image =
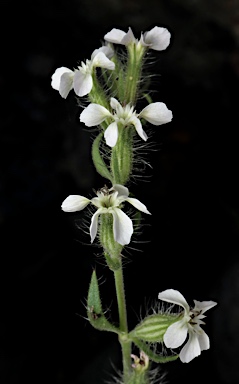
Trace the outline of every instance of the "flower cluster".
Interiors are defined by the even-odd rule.
[[[82,109],[78,120],[87,127],[95,127],[92,148],[92,160],[96,170],[104,179],[104,187],[97,190],[96,196],[90,199],[81,195],[69,195],[60,206],[64,212],[78,212],[92,205],[94,210],[89,228],[91,244],[97,239],[107,266],[114,272],[119,316],[119,326],[110,323],[103,313],[98,281],[95,270],[92,275],[87,300],[87,315],[91,325],[98,329],[117,333],[121,344],[124,370],[123,375],[124,384],[134,383],[149,384],[150,360],[158,363],[172,361],[179,357],[182,362],[189,362],[210,346],[209,337],[201,327],[204,323],[205,312],[218,304],[213,301],[194,301],[194,308],[190,308],[183,295],[178,290],[168,289],[157,294],[160,300],[179,306],[182,310],[176,314],[166,311],[146,316],[132,331],[128,330],[124,291],[122,259],[125,246],[130,244],[135,227],[131,213],[124,211],[127,204],[131,204],[140,224],[141,213],[151,215],[146,206],[133,196],[128,187],[132,185],[132,178],[137,151],[135,150],[139,136],[145,143],[148,139],[147,123],[158,126],[172,122],[172,112],[164,102],[151,100],[150,77],[146,78],[144,70],[149,54],[166,50],[170,43],[171,35],[167,28],[156,26],[149,31],[143,32],[138,40],[130,27],[127,32],[114,28],[104,36],[104,44],[99,48],[94,50],[91,57],[72,70],[66,67],[57,68],[51,77],[51,85],[65,100],[72,89],[77,97],[84,98],[84,103],[79,103]],[[167,356],[158,353],[150,347],[155,343],[162,344],[171,351]],[[131,352],[132,343],[139,348],[139,357]],[[181,347],[179,354],[171,352]],[[139,109],[138,100],[141,104]],[[121,46],[116,48],[115,44]],[[141,160],[137,158],[137,163]]]

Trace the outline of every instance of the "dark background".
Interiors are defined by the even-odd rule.
[[[186,0],[90,1],[37,0],[33,1],[1,1],[1,145],[0,214],[1,236],[0,384],[39,383],[64,384],[97,384],[110,379],[108,372],[114,372],[111,362],[119,369],[120,353],[116,336],[92,329],[85,318],[85,300],[92,271],[95,266],[102,282],[101,286],[104,308],[111,308],[113,320],[117,321],[115,310],[114,287],[111,274],[103,264],[97,248],[89,247],[89,236],[76,228],[76,220],[81,220],[85,215],[63,213],[60,208],[62,201],[70,194],[92,195],[92,189],[101,188],[104,182],[96,173],[90,158],[91,135],[79,122],[79,109],[73,91],[65,101],[50,85],[53,72],[60,66],[74,67],[82,60],[89,58],[93,50],[100,47],[104,35],[114,27],[127,31],[130,25],[136,37],[155,26],[166,26],[172,34],[170,48],[157,54],[153,71],[160,75],[154,85],[156,92],[155,101],[164,101],[173,112],[173,122],[160,127],[153,127],[153,139],[158,150],[150,152],[151,169],[146,169],[150,178],[132,185],[131,189],[140,200],[146,204],[152,215],[144,218],[143,233],[126,253],[125,280],[131,327],[138,322],[138,314],[157,299],[158,292],[168,288],[178,289],[192,305],[192,299],[217,301],[219,305],[208,312],[205,329],[211,339],[211,348],[187,365],[178,361],[161,367],[169,383],[198,383],[205,380],[222,384],[235,384],[239,382],[238,356],[239,342],[239,269],[238,254],[239,214],[238,193],[238,142],[239,10],[238,1],[227,0],[195,1]]]

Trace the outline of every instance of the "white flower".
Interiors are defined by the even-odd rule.
[[[93,84],[92,73],[94,68],[98,67],[105,68],[111,70],[115,70],[115,64],[110,60],[114,53],[110,47],[106,46],[102,46],[101,48],[94,50],[91,56],[91,60],[86,60],[86,62],[81,62],[81,66],[79,66],[73,71],[65,67],[57,68],[52,77],[51,85],[53,89],[58,90],[60,94],[63,98],[67,97],[71,89],[73,89],[77,95],[81,97],[89,94],[92,88]]]
[[[186,363],[190,361],[201,354],[201,351],[209,349],[210,345],[208,336],[200,326],[200,325],[205,324],[202,320],[206,317],[204,313],[216,305],[218,304],[213,301],[204,301],[202,302],[194,300],[194,309],[190,308],[183,295],[178,291],[173,289],[169,289],[159,293],[158,298],[164,301],[178,305],[184,308],[184,313],[182,318],[178,321],[169,326],[164,335],[164,342],[167,348],[177,348],[183,344],[187,337],[187,333],[189,336],[188,340],[182,349],[179,356],[181,361]]]
[[[94,241],[98,230],[98,219],[99,215],[109,213],[113,215],[113,232],[115,241],[124,246],[124,245],[129,244],[133,231],[133,225],[131,220],[121,209],[122,203],[126,201],[142,212],[150,214],[145,205],[135,198],[129,198],[129,191],[127,187],[115,183],[112,188],[109,189],[105,187],[96,192],[97,196],[90,200],[82,196],[76,195],[70,195],[64,200],[61,207],[64,212],[71,212],[80,211],[86,207],[90,203],[97,207],[97,211],[93,215],[91,221],[90,229],[91,243]]]
[[[124,108],[113,96],[110,101],[110,105],[113,111],[113,112],[98,104],[92,103],[87,106],[80,115],[80,121],[84,123],[87,127],[95,126],[102,123],[105,119],[110,118],[114,121],[106,128],[104,135],[107,145],[113,147],[116,145],[118,137],[118,124],[121,124],[125,127],[133,124],[138,134],[145,142],[148,138],[142,127],[140,118],[143,118],[154,125],[159,125],[167,123],[172,120],[172,112],[168,109],[164,103],[160,102],[152,103],[147,106],[138,114],[134,111],[134,107],[132,107],[128,103]]]
[[[124,45],[126,46],[132,43],[138,46],[142,46],[150,48],[158,51],[165,50],[168,46],[170,42],[171,35],[169,31],[165,28],[156,26],[149,31],[145,32],[146,33],[141,33],[141,37],[139,42],[135,37],[130,27],[127,33],[119,29],[114,28],[104,36],[104,39],[109,42]]]

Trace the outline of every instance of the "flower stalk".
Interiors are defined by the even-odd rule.
[[[118,305],[119,323],[119,328],[122,333],[119,336],[119,341],[121,345],[122,354],[122,358],[123,372],[124,381],[126,384],[131,374],[132,370],[131,361],[131,344],[132,344],[131,340],[127,338],[128,332],[128,324],[127,317],[126,300],[124,286],[124,279],[123,275],[122,260],[121,263],[121,267],[114,272],[114,276],[116,291],[117,301]]]

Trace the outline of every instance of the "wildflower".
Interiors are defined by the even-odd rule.
[[[93,82],[92,75],[94,68],[98,67],[105,68],[110,70],[114,70],[115,65],[110,59],[114,53],[112,49],[106,45],[101,48],[94,50],[91,56],[91,60],[87,59],[85,63],[81,61],[81,66],[79,66],[73,71],[65,67],[57,68],[52,76],[52,80],[51,85],[53,89],[58,90],[60,94],[63,98],[67,97],[71,89],[73,89],[77,95],[81,97],[89,94],[93,86]]]
[[[159,293],[158,298],[164,301],[178,305],[184,308],[184,313],[182,318],[169,326],[164,335],[164,342],[167,348],[176,348],[182,345],[186,339],[189,333],[189,337],[187,342],[182,349],[179,356],[182,362],[189,362],[193,359],[201,354],[201,351],[209,349],[210,345],[208,336],[201,327],[200,325],[205,324],[202,320],[206,317],[204,313],[216,305],[218,304],[213,301],[205,301],[201,302],[194,299],[195,308],[190,308],[183,295],[178,291],[173,289],[169,289]]]
[[[91,200],[79,195],[70,195],[62,202],[62,210],[66,212],[71,212],[80,211],[86,207],[90,202],[99,209],[92,216],[90,228],[91,244],[94,240],[98,230],[98,217],[102,214],[113,214],[113,228],[114,240],[120,244],[123,245],[129,244],[133,230],[132,220],[121,210],[122,203],[126,201],[133,205],[137,209],[145,213],[150,214],[145,205],[135,198],[130,198],[128,188],[119,184],[115,184],[113,187],[109,189],[105,187],[96,192],[97,196],[91,199]]]
[[[138,114],[136,112],[133,107],[128,104],[124,107],[112,96],[110,100],[110,105],[114,112],[111,112],[101,105],[93,103],[89,104],[83,111],[80,116],[80,121],[84,123],[87,127],[95,126],[102,123],[105,119],[109,118],[114,121],[106,128],[104,135],[107,145],[113,147],[116,145],[118,137],[118,123],[125,127],[133,124],[139,136],[146,142],[148,138],[142,127],[140,118],[143,118],[154,125],[159,125],[167,123],[172,120],[172,112],[168,109],[164,103],[160,102],[152,103],[147,106]]]
[[[166,28],[160,27],[155,26],[155,27],[145,33],[141,33],[141,37],[139,42],[135,37],[130,26],[127,33],[119,29],[114,28],[104,36],[104,39],[109,42],[123,45],[127,46],[133,43],[138,46],[142,46],[147,47],[151,49],[159,51],[164,50],[167,48],[170,42],[171,34]]]

